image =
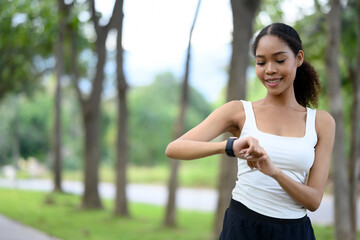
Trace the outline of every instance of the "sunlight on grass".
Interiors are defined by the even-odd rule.
[[[214,215],[212,213],[178,210],[178,226],[174,228],[165,228],[162,223],[165,209],[162,207],[143,204],[131,203],[130,208],[131,218],[115,217],[113,213],[113,201],[107,200],[103,202],[105,206],[103,210],[85,210],[80,208],[81,197],[68,194],[51,194],[36,192],[6,189],[0,188],[1,201],[0,208],[0,213],[4,215],[64,240],[113,240],[117,239],[136,240],[140,239],[145,240],[170,240],[174,239],[189,240],[212,240],[218,238],[212,236],[212,230]],[[333,227],[314,226],[315,235],[317,240],[333,240]],[[360,231],[357,236],[360,237]]]
[[[113,205],[112,201],[104,201],[105,210],[84,210],[79,208],[80,201],[80,197],[66,194],[57,194],[47,195],[43,193],[13,190],[3,189],[0,188],[0,195],[2,196],[0,208],[1,213],[11,218],[32,226],[64,240],[77,240],[88,239],[93,240],[97,239],[102,240],[122,239],[131,240],[136,240],[187,239],[192,240],[211,239],[211,230],[213,214],[209,213],[202,213],[186,211],[179,211],[178,221],[178,227],[174,228],[165,228],[162,223],[164,213],[164,209],[161,207],[142,204],[130,204],[131,219],[113,216]]]

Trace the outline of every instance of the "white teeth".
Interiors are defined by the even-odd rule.
[[[269,83],[276,83],[280,81],[281,80],[274,80],[272,81],[268,80]]]

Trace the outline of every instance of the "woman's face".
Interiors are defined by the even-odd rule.
[[[268,94],[277,95],[282,93],[286,91],[293,91],[293,84],[296,74],[297,67],[301,65],[303,61],[303,52],[300,50],[298,55],[296,57],[293,52],[287,44],[282,40],[276,36],[269,35],[265,35],[259,40],[255,55],[256,59],[256,74],[265,87],[267,88]]]

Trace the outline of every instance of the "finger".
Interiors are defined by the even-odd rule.
[[[247,161],[247,165],[252,169],[253,169],[252,163],[249,161]]]
[[[238,158],[245,159],[245,156],[247,149],[243,149],[240,151],[236,153],[238,154],[236,154]]]
[[[259,146],[255,146],[253,152],[252,151],[251,156],[253,156],[253,158],[259,158],[263,156],[264,152],[263,150],[262,152],[262,147],[258,145]]]
[[[245,138],[245,139],[247,143],[248,147],[247,154],[251,154],[251,153],[253,150],[255,145],[255,141],[256,139],[250,136],[248,137]]]
[[[252,154],[254,149],[254,146],[252,145],[250,146],[249,147],[245,154],[246,157]]]
[[[260,146],[262,155],[259,160],[262,160],[260,161],[265,160],[268,158],[268,155],[265,150],[261,147]]]
[[[255,168],[253,162],[249,161],[247,161],[248,166],[253,170]]]
[[[242,149],[239,153],[241,154],[245,154],[248,150],[248,148],[244,148],[246,149]]]
[[[258,157],[262,155],[261,152],[261,146],[259,145],[259,141],[257,139],[253,138],[252,138],[250,142],[249,151],[248,149],[248,154],[253,156],[254,157]]]

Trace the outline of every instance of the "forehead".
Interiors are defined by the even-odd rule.
[[[262,56],[271,55],[275,53],[282,52],[286,52],[288,55],[292,52],[290,48],[285,41],[276,36],[270,35],[265,35],[259,40],[255,55],[257,56],[260,55]]]

